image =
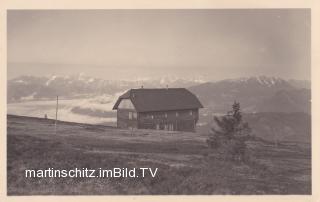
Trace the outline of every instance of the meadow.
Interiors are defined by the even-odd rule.
[[[258,139],[250,141],[247,146],[252,157],[250,161],[246,163],[227,161],[222,159],[208,148],[206,142],[208,134],[202,133],[175,132],[146,130],[123,130],[107,126],[59,122],[56,134],[53,120],[8,115],[7,120],[7,195],[181,195],[205,195],[244,194],[248,195],[265,194],[311,194],[311,149],[309,143],[289,142],[279,142],[277,146],[270,142]],[[158,168],[158,172],[155,178],[149,176],[145,178],[25,178],[25,169],[45,169],[49,168],[60,169],[86,168],[97,169],[114,168],[112,167],[129,168],[149,167],[153,169]]]

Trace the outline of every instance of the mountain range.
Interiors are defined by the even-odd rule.
[[[60,119],[67,121],[99,124],[106,123],[113,125],[116,120],[116,112],[112,111],[112,107],[118,96],[128,89],[135,88],[140,88],[142,84],[146,88],[162,88],[167,86],[172,87],[183,87],[187,88],[197,96],[205,107],[200,110],[200,118],[198,124],[198,131],[208,133],[213,124],[212,117],[222,115],[229,111],[234,101],[239,101],[244,115],[244,120],[248,122],[252,129],[256,137],[271,141],[288,141],[311,142],[311,86],[310,81],[290,80],[264,76],[222,80],[213,82],[205,82],[201,80],[191,80],[172,77],[166,77],[158,79],[139,79],[128,81],[110,81],[101,79],[93,78],[81,74],[77,76],[55,76],[45,77],[23,76],[8,80],[8,114],[42,117],[46,113],[51,119],[55,114],[55,102],[54,100],[57,94],[62,98],[60,101],[59,115]]]
[[[195,94],[206,108],[210,109],[211,112],[218,113],[223,113],[227,112],[234,101],[240,102],[242,110],[247,113],[264,112],[303,112],[310,113],[311,107],[311,97],[310,82],[304,81],[299,82],[298,80],[285,80],[280,78],[261,76],[255,77],[234,79],[230,79],[214,82],[208,82],[190,87],[189,90]]]
[[[27,100],[34,100],[53,99],[58,95],[63,98],[67,99],[84,98],[90,98],[104,94],[107,95],[113,95],[118,94],[132,88],[139,88],[143,85],[145,88],[182,87],[186,87],[198,97],[207,110],[214,113],[223,113],[227,112],[234,101],[240,102],[242,110],[247,113],[262,112],[303,112],[310,113],[311,103],[311,87],[309,81],[292,80],[285,80],[280,78],[263,76],[233,79],[229,79],[212,82],[205,82],[201,80],[190,80],[171,77],[166,77],[158,79],[149,79],[126,81],[113,81],[94,78],[80,74],[76,76],[55,76],[45,77],[23,76],[8,80],[8,103],[19,102]]]
[[[32,76],[22,76],[8,80],[8,101],[9,103],[27,100],[34,100],[53,99],[58,95],[63,98],[69,99],[80,98],[85,98],[103,94],[112,95],[125,91],[131,88],[139,88],[143,86],[147,88],[172,87],[188,87],[202,83],[204,81],[197,79],[192,80],[166,76],[158,79],[136,79],[128,81],[114,80],[107,80],[89,77],[83,74],[81,74],[74,76],[55,76],[57,75],[40,77]]]

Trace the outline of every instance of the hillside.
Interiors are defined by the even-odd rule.
[[[197,95],[200,100],[206,108],[210,108],[217,113],[224,113],[229,110],[232,103],[236,100],[241,103],[243,111],[248,113],[257,112],[302,112],[311,113],[311,89],[301,88],[307,86],[307,81],[303,82],[299,82],[296,80],[286,80],[279,78],[261,76],[259,77],[253,77],[234,79],[230,79],[214,82],[209,82],[193,86],[188,89],[196,95]]]
[[[249,164],[236,163],[220,159],[218,155],[209,151],[205,142],[207,134],[158,131],[150,130],[122,130],[111,127],[65,122],[59,122],[57,131],[55,135],[53,120],[15,116],[8,115],[7,120],[7,185],[8,195],[94,195],[179,194],[203,194],[207,195],[216,194],[311,194],[311,152],[309,144],[297,143],[280,143],[277,147],[266,142],[256,141],[250,141],[249,146],[252,159]],[[142,178],[25,178],[24,169],[44,169],[49,168],[62,169],[85,168],[96,169],[100,168],[105,169],[114,167],[125,168],[135,168],[148,167],[153,169],[158,168],[158,173],[155,178],[148,177]]]
[[[286,113],[282,112],[261,112],[259,113],[247,113],[243,114],[244,121],[248,122],[252,130],[252,134],[259,138],[269,141],[273,142],[278,141],[283,141],[304,142],[311,143],[311,117],[309,114],[301,112]],[[212,116],[200,116],[199,131],[208,132],[213,125],[214,125]]]

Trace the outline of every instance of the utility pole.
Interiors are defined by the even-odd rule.
[[[58,95],[56,98],[56,110],[55,123],[55,135],[57,132],[57,125],[58,111]]]
[[[273,135],[275,147],[278,148],[278,140],[276,132],[274,128],[272,126],[271,128]]]

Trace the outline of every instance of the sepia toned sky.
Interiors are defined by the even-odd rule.
[[[310,9],[304,9],[200,9],[198,10],[9,10],[7,18],[8,78],[24,75],[66,75],[82,73],[96,77],[108,79],[129,79],[151,77],[158,77],[169,75],[185,78],[204,77],[209,80],[262,75],[301,79],[310,79]]]

